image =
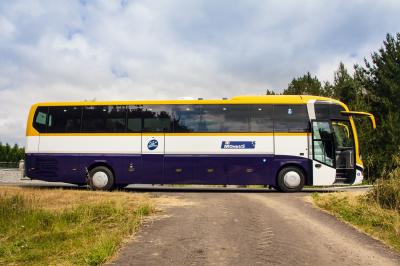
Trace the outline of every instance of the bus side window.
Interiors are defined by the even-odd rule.
[[[223,132],[249,132],[249,107],[248,105],[238,104],[234,105],[230,104],[231,105],[221,105],[220,108],[221,112],[224,116],[224,125],[222,133]]]
[[[310,127],[309,118],[306,105],[304,104],[294,104],[290,105],[284,104],[278,104],[274,106],[274,132],[308,132]]]
[[[249,121],[250,127],[250,131],[253,132],[273,132],[273,106],[271,105],[250,105]]]
[[[82,132],[89,133],[122,133],[126,131],[126,110],[125,106],[118,106],[86,106],[83,111],[82,120]]]
[[[175,107],[174,105],[174,109],[173,124],[174,132],[199,132],[200,120],[199,105],[176,105]]]
[[[48,112],[48,107],[46,107],[40,106],[39,108],[38,106],[35,112],[33,123],[33,127],[40,133],[45,133],[46,131],[46,124]]]
[[[172,116],[173,118],[172,111],[172,106],[168,105],[147,105],[143,107],[143,111],[142,115],[143,119],[143,132],[171,132],[171,128],[173,121]]]
[[[249,122],[248,117],[249,109],[247,105],[219,104],[221,105],[213,104],[208,105],[203,105],[199,106],[200,110],[199,125],[199,132],[249,132]]]
[[[142,114],[143,110],[142,106],[137,105],[133,105],[131,106],[127,106],[127,132],[141,132],[142,130]]]
[[[115,133],[122,133],[126,132],[126,106],[119,106],[116,105],[112,106],[108,106],[107,110],[105,114],[105,131],[106,133],[110,132]]]
[[[202,132],[223,132],[224,130],[225,114],[223,113],[223,109],[221,105],[217,105],[211,104],[213,105],[203,105],[199,106],[200,110],[199,123],[199,131]]]
[[[49,115],[47,133],[79,133],[80,131],[81,124],[82,108],[75,106],[54,106],[49,108]]]

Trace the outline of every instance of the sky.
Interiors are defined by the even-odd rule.
[[[258,95],[265,94],[266,89],[282,91],[292,79],[309,71],[321,80],[332,81],[334,72],[341,60],[350,70],[355,63],[362,63],[364,58],[380,48],[387,33],[395,34],[400,31],[400,0],[338,0],[334,1],[322,0],[266,0],[262,1],[244,0],[190,0],[153,1],[149,0],[107,0],[101,1],[79,0],[8,1],[0,0],[0,142],[24,145],[27,114],[31,105],[37,102],[53,101],[161,99],[174,99],[179,97],[228,98],[238,95]]]

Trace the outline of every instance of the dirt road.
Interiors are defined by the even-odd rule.
[[[148,223],[133,240],[122,249],[117,258],[110,263],[116,265],[400,265],[400,257],[379,242],[338,221],[331,216],[315,208],[305,200],[307,193],[290,194],[270,193],[217,193],[203,192],[167,193],[154,193],[158,196],[166,195],[179,198],[184,205],[167,208],[159,218]]]

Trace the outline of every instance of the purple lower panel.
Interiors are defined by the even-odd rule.
[[[194,160],[193,156],[185,155],[165,155],[164,158],[164,170],[165,172],[164,183],[177,184],[191,184],[196,183],[197,180],[194,175],[195,160]]]
[[[63,182],[79,184],[86,183],[86,174],[89,167],[96,165],[107,165],[112,169],[116,177],[121,178],[118,182],[127,182],[136,176],[141,176],[141,167],[142,155],[115,155],[93,154],[26,154],[26,170],[27,176],[33,179],[37,179],[52,182]],[[130,164],[133,167],[129,168]]]
[[[215,155],[198,155],[193,158],[194,162],[194,173],[193,178],[194,184],[227,184],[228,180],[226,160],[224,157],[220,157]]]
[[[164,155],[142,155],[142,170],[139,175],[133,176],[129,175],[127,180],[124,180],[124,184],[134,183],[141,184],[161,184],[165,183],[164,174]]]
[[[71,154],[27,154],[26,159],[27,174],[30,178],[56,182],[57,181],[72,183],[85,183],[86,169],[96,165],[108,165],[114,173],[116,184],[233,184],[260,184],[275,185],[278,171],[285,165],[291,164],[301,167],[307,175],[307,183],[312,183],[311,160],[305,158],[292,156],[255,155],[151,155]]]
[[[167,155],[164,162],[165,168],[165,179],[164,183],[179,184],[262,184],[267,182],[267,177],[270,175],[269,170],[273,159],[272,155],[268,156],[255,156],[231,155],[227,156],[215,155]]]
[[[80,156],[76,154],[26,154],[26,164],[25,164],[27,176],[33,179],[37,179],[46,181],[55,182],[82,183],[85,183],[85,174],[84,170],[80,166]]]
[[[274,163],[274,159],[273,155],[269,155],[261,156],[257,156],[235,157],[228,158],[226,163],[227,167],[228,184],[244,184],[248,185],[255,184],[270,184],[272,181],[272,172]]]

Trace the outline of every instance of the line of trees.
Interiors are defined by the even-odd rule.
[[[357,125],[361,151],[366,169],[366,175],[368,179],[372,181],[378,178],[386,178],[396,167],[400,167],[399,159],[400,157],[400,109],[400,32],[393,36],[388,33],[382,47],[377,52],[373,52],[370,59],[364,59],[363,65],[354,65],[354,73],[350,74],[342,62],[335,72],[333,84],[329,82],[321,82],[317,77],[307,73],[300,77],[293,79],[282,93],[288,95],[296,95],[300,94],[325,96],[337,99],[347,104],[351,110],[366,111],[374,114],[377,121],[377,130],[372,130],[365,118],[361,120],[357,119]],[[275,94],[275,91],[267,90],[267,94]]]
[[[19,147],[16,143],[12,148],[9,144],[2,144],[0,141],[0,162],[18,162],[19,160],[24,159],[24,149],[23,147]]]

